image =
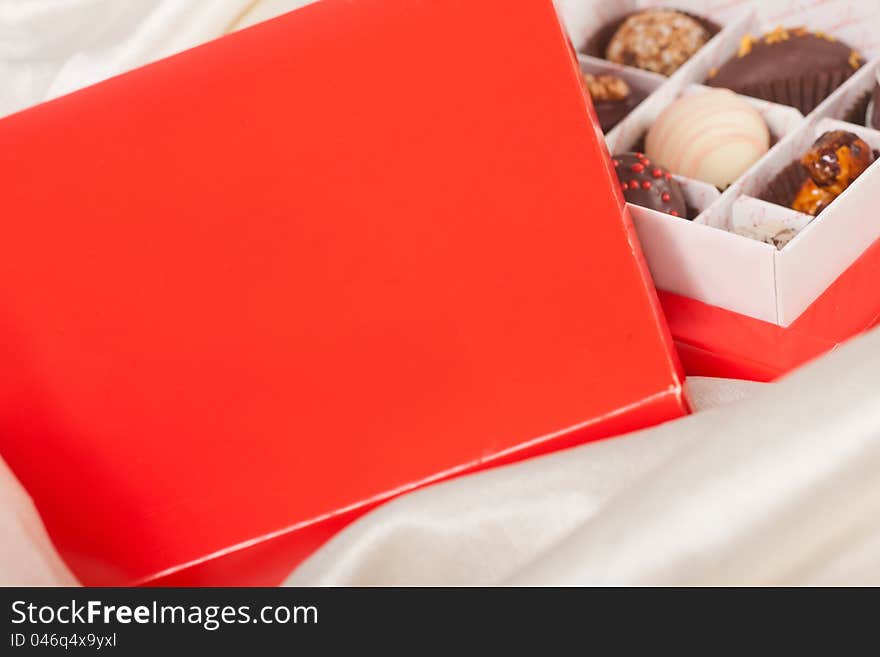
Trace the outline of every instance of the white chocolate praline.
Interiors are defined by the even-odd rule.
[[[679,175],[709,183],[723,190],[732,184],[769,150],[770,136],[768,127],[758,111],[731,91],[724,89],[717,89],[680,98],[662,112],[648,132],[644,151],[651,160]]]

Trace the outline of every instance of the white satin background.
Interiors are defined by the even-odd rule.
[[[711,379],[689,379],[697,415],[650,430],[442,484],[399,498],[353,524],[297,569],[286,582],[291,585],[388,584],[533,584],[880,583],[880,482],[873,476],[880,465],[880,408],[876,373],[880,364],[880,333],[860,340],[786,380],[773,386]],[[7,114],[293,8],[309,0],[0,0],[0,115]],[[52,548],[28,497],[0,460],[0,584],[65,584],[74,581]]]
[[[880,368],[880,331],[848,345],[777,384],[744,388],[716,381],[690,380],[699,397],[746,397],[660,427],[435,486],[390,503],[346,529],[293,573],[288,585],[440,584],[565,585],[631,584],[646,585],[880,585]]]

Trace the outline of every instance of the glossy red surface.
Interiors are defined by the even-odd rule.
[[[5,233],[0,246],[0,451],[30,492],[64,558],[84,583],[105,585],[155,581],[180,584],[273,583],[345,523],[381,501],[429,481],[661,422],[686,413],[675,354],[591,111],[574,57],[549,0],[515,3],[504,0],[328,0],[0,121],[0,165]]]

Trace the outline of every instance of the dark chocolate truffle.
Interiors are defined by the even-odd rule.
[[[626,200],[636,205],[679,217],[687,219],[687,207],[681,187],[668,171],[650,162],[643,153],[626,153],[613,156],[613,164],[616,171]]]
[[[780,27],[759,39],[747,34],[742,40],[737,55],[711,74],[707,82],[708,86],[728,88],[738,93],[794,107],[806,115],[846,81],[863,63],[861,56],[849,46],[821,32],[811,33],[804,28],[784,29]]]
[[[637,12],[627,17],[608,43],[605,56],[610,61],[669,76],[696,53],[711,37],[709,31],[695,19],[680,12],[661,9],[651,9]]]
[[[804,183],[792,205],[793,209],[814,216],[818,215],[873,163],[874,157],[872,150],[858,135],[845,131],[831,131],[823,134],[803,157],[801,162],[809,177]]]
[[[626,82],[617,76],[609,75],[593,75],[585,73],[584,78],[592,99],[603,132],[609,132],[633,110],[643,98],[635,94]]]

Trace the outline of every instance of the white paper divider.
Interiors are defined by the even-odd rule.
[[[814,220],[813,216],[748,196],[742,196],[733,203],[732,212],[731,230],[736,234],[773,245],[777,248],[782,248],[794,239],[796,235]]]
[[[870,100],[866,110],[865,121],[866,125],[870,126],[875,124],[876,120],[874,114],[875,108],[875,104],[877,101],[876,95],[872,93],[874,86],[869,81],[870,91],[866,92],[870,94]],[[875,67],[874,78],[874,84],[880,87],[880,65]],[[874,127],[879,127],[875,125]]]
[[[689,209],[694,210],[701,213],[715,202],[720,197],[720,193],[717,188],[710,184],[692,179],[679,176],[673,176],[680,186],[684,195],[686,203]]]
[[[737,312],[773,323],[777,322],[777,310],[775,286],[775,247],[750,239],[630,204],[629,208],[638,233],[644,254],[658,288],[695,299],[712,299],[713,304],[726,308],[738,308]]]
[[[577,47],[582,47],[597,30],[628,13],[651,7],[677,9],[712,20],[723,28],[719,33],[605,137],[612,154],[633,150],[661,111],[682,93],[699,93],[711,70],[733,57],[746,33],[758,37],[778,26],[799,27],[825,32],[850,45],[870,61],[805,119],[793,108],[766,107],[765,120],[778,140],[771,150],[736,183],[708,203],[691,203],[697,186],[682,180],[689,204],[702,211],[693,223],[630,205],[643,248],[657,287],[733,311],[787,327],[862,253],[880,236],[880,226],[874,209],[880,204],[880,164],[875,164],[816,219],[753,198],[784,168],[800,158],[824,130],[841,128],[855,132],[878,150],[880,133],[839,121],[872,89],[880,60],[880,0],[839,0],[677,0],[555,0]],[[774,225],[800,232],[780,250],[770,244],[734,233],[759,230],[752,237],[765,238]],[[582,61],[602,62],[582,55]],[[749,99],[756,107],[764,101]]]
[[[876,240],[880,238],[880,222],[874,209],[878,205],[876,176],[872,181],[866,174],[856,180],[819,218],[804,229],[788,247],[776,253],[777,267],[777,288],[780,324],[787,327]],[[880,163],[875,163],[872,167],[876,175]]]

